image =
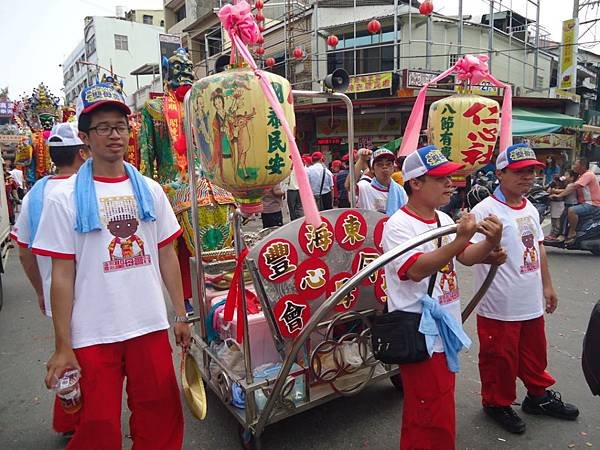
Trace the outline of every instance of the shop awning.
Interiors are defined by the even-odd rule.
[[[512,124],[512,132],[513,136],[524,136],[543,135],[547,134],[552,133],[562,128],[562,126],[558,125],[540,122],[530,121],[517,119],[513,119]]]
[[[513,120],[517,120],[541,123],[550,124],[561,127],[580,127],[583,123],[583,119],[580,118],[543,109],[527,108],[513,108],[512,114]]]

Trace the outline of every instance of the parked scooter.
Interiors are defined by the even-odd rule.
[[[567,246],[566,247],[564,242],[553,240],[545,240],[543,244],[549,247],[564,248],[571,250],[580,250],[589,251],[595,255],[600,257],[600,208],[597,208],[595,214],[589,216],[584,219],[579,221],[575,242]]]
[[[545,218],[550,212],[550,195],[544,188],[541,183],[535,182],[530,191],[526,197],[533,205],[537,209],[539,216],[540,223],[542,223]]]

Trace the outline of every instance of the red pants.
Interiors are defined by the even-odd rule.
[[[456,433],[455,420],[455,374],[448,369],[444,353],[434,353],[433,357],[420,363],[402,365],[400,370],[404,389],[403,413],[400,446],[400,450],[453,450],[455,446]]]
[[[80,411],[73,414],[69,414],[65,412],[58,397],[55,397],[53,409],[53,428],[57,433],[73,432],[78,424],[79,423]]]
[[[503,321],[486,318],[478,315],[477,320],[478,335],[480,343],[479,362],[479,368],[482,385],[481,393],[483,406],[509,406],[516,400],[516,381],[517,377],[522,380],[529,393],[538,396],[544,395],[547,388],[555,383],[554,378],[546,371],[547,363],[547,354],[544,317],[523,321]]]
[[[95,345],[74,350],[82,371],[81,383],[82,399],[81,418],[67,449],[72,450],[118,450],[122,449],[121,416],[122,392],[124,378],[126,377],[127,402],[131,413],[129,424],[134,450],[181,450],[183,440],[183,417],[179,390],[173,366],[172,353],[166,330],[148,334],[122,342]]]

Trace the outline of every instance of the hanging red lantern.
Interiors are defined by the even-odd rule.
[[[264,5],[264,4],[262,0],[256,0],[255,4],[255,8],[259,10],[263,9]]]
[[[265,18],[263,14],[259,11],[256,15],[255,17],[257,22],[261,23],[260,22],[264,21]]]
[[[275,58],[271,57],[270,57],[265,60],[265,62],[266,66],[271,67],[273,67],[274,66],[276,62]]]
[[[378,20],[374,19],[372,19],[368,24],[368,31],[373,34],[374,34],[378,33],[381,29],[381,24]]]
[[[257,39],[256,43],[260,45],[264,44],[265,40],[263,36],[261,35],[263,34],[260,34]]]
[[[262,23],[259,23],[259,30],[261,33],[265,31],[264,23],[260,22]]]
[[[266,50],[262,47],[258,47],[257,49],[256,47],[255,53],[258,55],[262,55],[260,56],[264,55],[265,51]]]
[[[298,47],[297,47],[293,50],[292,54],[295,59],[300,59],[304,56],[304,52],[302,48]]]
[[[431,0],[425,0],[424,2],[420,4],[419,8],[419,12],[423,15],[424,15],[428,16],[432,14],[434,8],[433,4]]]
[[[338,37],[335,35],[329,35],[327,39],[327,44],[331,47],[335,48],[338,45],[339,41]]]

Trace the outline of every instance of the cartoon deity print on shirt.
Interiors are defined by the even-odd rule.
[[[531,216],[517,218],[517,224],[518,228],[524,248],[523,253],[523,264],[520,268],[521,274],[525,273],[534,272],[540,268],[539,260],[537,251],[535,247],[536,234],[535,231],[535,225]]]
[[[145,253],[143,240],[135,234],[139,225],[136,202],[134,196],[120,196],[118,197],[106,197],[100,199],[101,207],[101,217],[108,230],[114,238],[110,242],[108,246],[109,261],[104,262],[104,271],[108,272],[125,269],[138,266],[150,264],[151,260],[150,255],[146,255]]]
[[[455,270],[454,259],[451,259],[448,264],[441,268],[438,275],[439,282],[439,286],[442,292],[438,298],[439,304],[448,304],[456,301],[459,297],[459,292],[457,280],[457,275]],[[444,236],[442,239],[442,245],[447,245],[450,241],[448,236]]]

